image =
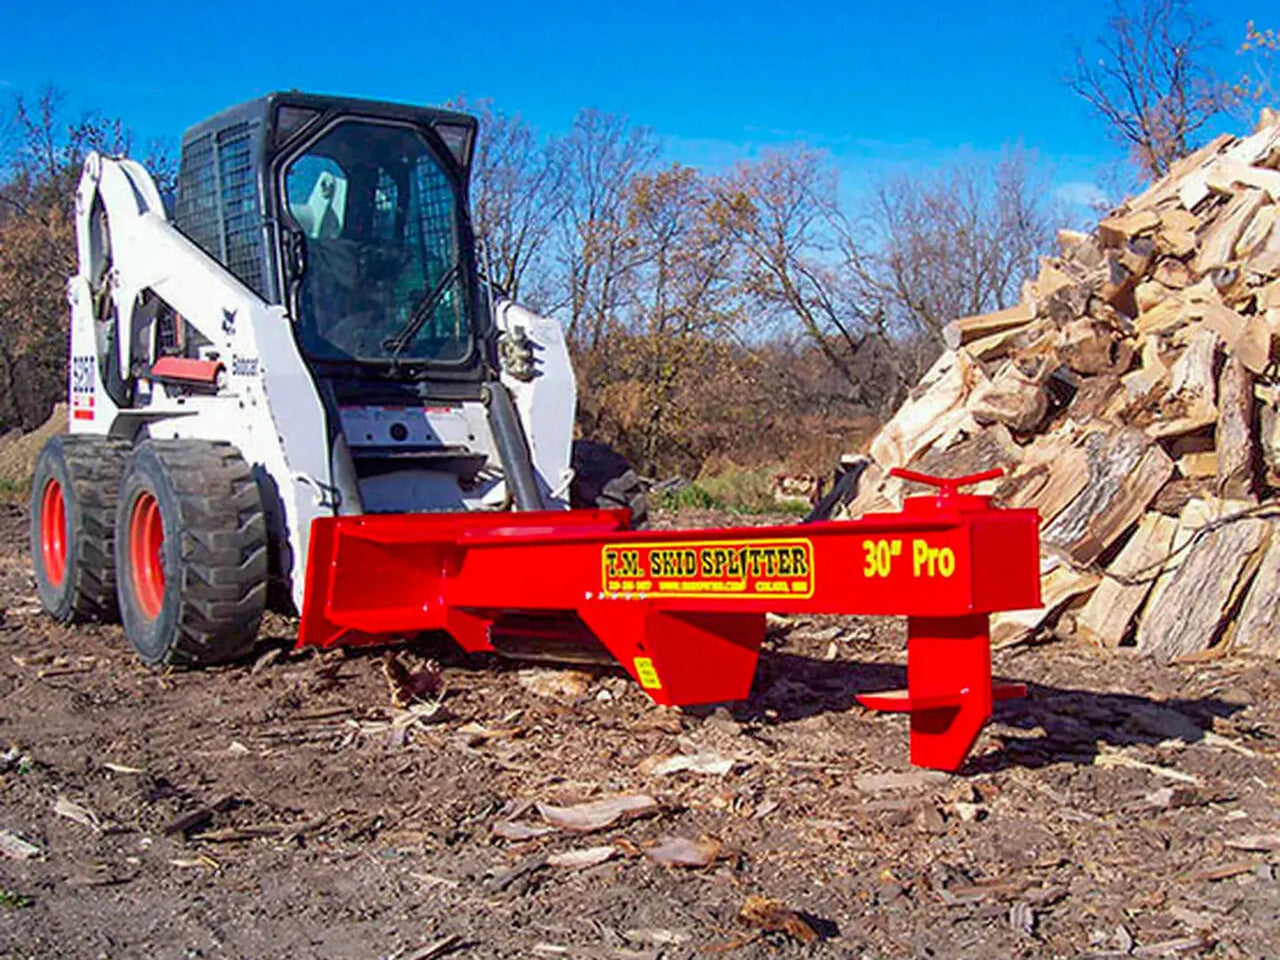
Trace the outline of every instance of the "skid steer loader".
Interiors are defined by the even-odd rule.
[[[70,436],[52,440],[38,462],[32,517],[39,592],[44,606],[58,618],[122,616],[129,637],[146,662],[200,664],[234,659],[251,646],[269,586],[285,587],[300,610],[310,527],[316,517],[334,514],[566,508],[574,496],[644,514],[643,492],[634,473],[598,445],[577,444],[577,471],[571,461],[575,385],[559,324],[492,296],[478,272],[467,214],[467,179],[477,122],[463,114],[328,97],[277,94],[231,109],[188,131],[183,141],[175,209],[170,218],[149,173],[134,161],[90,155],[77,194],[78,274],[71,279]]]
[[[1039,603],[1035,513],[996,510],[944,480],[939,495],[907,501],[905,512],[834,524],[688,532],[631,530],[645,510],[636,475],[606,450],[572,440],[577,388],[560,326],[497,295],[479,270],[468,212],[468,173],[478,126],[471,116],[449,111],[290,92],[243,103],[196,126],[183,137],[175,206],[170,214],[147,170],[132,160],[89,155],[75,201],[79,270],[70,280],[69,434],[50,440],[39,457],[32,484],[31,539],[37,590],[44,609],[61,621],[120,618],[130,643],[147,664],[206,665],[237,659],[251,650],[269,595],[298,608],[300,644],[382,643],[430,630],[445,630],[465,649],[619,662],[659,704],[741,700],[750,690],[768,611],[911,614],[907,696],[868,699],[869,707],[912,712],[912,760],[936,766],[958,765],[997,699],[1017,692],[991,683],[986,613]]]

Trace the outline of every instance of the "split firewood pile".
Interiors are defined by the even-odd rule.
[[[993,639],[997,646],[1051,633],[1107,647],[1129,644],[1164,661],[1240,652],[1280,655],[1280,374],[1275,359],[1280,317],[1280,118],[1268,113],[1256,133],[1243,139],[1222,135],[1100,222],[1094,233],[1059,232],[1060,256],[1043,259],[1038,277],[1024,284],[1021,303],[995,313],[958,319],[945,328],[947,350],[869,447],[873,461],[846,516],[897,507],[903,494],[924,491],[887,474],[896,465],[950,477],[1002,466],[1007,476],[977,488],[1007,507],[1035,507],[1041,516],[1043,609],[993,617]]]

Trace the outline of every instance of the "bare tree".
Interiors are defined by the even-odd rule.
[[[495,284],[513,299],[520,297],[527,277],[540,261],[555,222],[564,209],[563,171],[533,130],[519,115],[506,115],[486,100],[470,106],[459,97],[452,105],[476,113],[481,123],[471,177],[471,207],[476,234],[482,243],[487,267]]]
[[[1021,280],[1035,272],[1037,257],[1051,248],[1054,223],[1047,209],[1047,185],[1032,175],[1033,160],[1020,150],[1010,151],[992,165],[960,164],[928,177],[900,177],[878,185],[865,216],[870,233],[866,244],[875,253],[862,259],[862,276],[889,307],[899,333],[924,335],[940,344],[942,326],[958,317],[1004,308],[1019,300]]]
[[[856,282],[860,252],[852,241],[848,224],[837,203],[836,173],[817,152],[798,149],[770,154],[758,162],[741,164],[719,183],[719,214],[744,257],[741,286],[765,316],[795,324],[803,337],[822,353],[852,401],[878,407],[896,390],[896,383],[886,391],[882,370],[874,373],[871,361],[889,347],[881,304],[865,299]]]
[[[73,123],[63,122],[65,95],[53,87],[45,87],[32,102],[20,95],[15,97],[12,116],[13,144],[1,167],[4,179],[0,194],[9,205],[21,207],[29,212],[56,207],[67,214],[71,214],[84,156],[91,150],[119,156],[129,152],[130,138],[121,121],[89,112]]]
[[[567,312],[566,334],[573,345],[589,349],[597,348],[619,301],[627,276],[638,261],[626,234],[626,192],[633,177],[649,168],[658,155],[658,145],[649,129],[631,126],[625,117],[586,108],[578,113],[568,136],[552,142],[552,154],[565,176],[566,199],[557,252],[563,279],[563,300],[554,306]]]
[[[1217,79],[1205,59],[1208,23],[1197,17],[1191,0],[1113,0],[1113,11],[1106,28],[1087,51],[1077,47],[1075,72],[1065,80],[1073,91],[1087,101],[1108,125],[1110,135],[1130,149],[1136,163],[1147,174],[1158,177],[1168,172],[1172,162],[1195,148],[1198,134],[1212,118],[1229,108],[1234,99],[1231,88]]]
[[[1280,49],[1280,35],[1274,27],[1259,27],[1253,20],[1246,22],[1245,37],[1238,49],[1238,54],[1247,58],[1250,64],[1240,75],[1231,89],[1243,111],[1250,110],[1256,105],[1273,108],[1277,102],[1278,85],[1275,75],[1275,58]]]
[[[704,411],[676,400],[683,389],[686,393],[701,378],[741,318],[733,282],[735,247],[723,224],[712,215],[713,196],[704,178],[691,168],[676,164],[653,174],[636,174],[627,190],[627,243],[634,252],[636,279],[622,308],[629,349],[622,353],[640,400],[635,434],[640,463],[647,469],[656,465],[661,448],[683,447],[682,439],[693,434]]]
[[[65,392],[68,322],[65,294],[66,278],[75,271],[74,200],[83,159],[91,149],[119,155],[128,151],[129,138],[122,123],[91,113],[70,124],[62,119],[63,95],[49,87],[31,101],[16,97],[10,122],[12,136],[0,161],[0,427],[34,427],[47,417],[52,406]]]

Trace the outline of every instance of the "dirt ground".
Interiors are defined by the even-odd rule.
[[[997,674],[1030,683],[1028,699],[1003,704],[959,777],[910,768],[905,719],[861,710],[855,692],[904,686],[903,624],[853,619],[792,622],[771,635],[749,703],[684,712],[658,708],[616,670],[572,671],[461,657],[445,642],[423,642],[400,655],[410,669],[439,659],[445,691],[408,711],[392,707],[382,652],[291,653],[292,621],[271,618],[254,662],[205,672],[156,672],[137,664],[116,627],[60,628],[38,612],[25,545],[26,517],[9,507],[0,523],[0,835],[20,858],[0,854],[0,958],[105,958],[604,958],[1280,956],[1279,674],[1274,664],[1232,659],[1162,668],[1120,652],[1101,653],[1059,643],[997,651]],[[544,829],[559,805],[635,795],[639,814],[590,833]],[[766,931],[739,915],[751,896],[773,898],[795,911],[789,931]]]

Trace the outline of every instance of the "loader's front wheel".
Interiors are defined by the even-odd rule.
[[[129,444],[103,437],[59,435],[47,440],[37,460],[31,487],[30,542],[38,597],[44,609],[60,622],[115,619],[117,612],[113,546],[116,495]]]
[[[573,483],[571,489],[571,506],[578,508],[594,508],[615,509],[625,507],[631,511],[631,528],[641,528],[648,523],[648,497],[643,483],[626,458],[608,445],[592,441],[579,440],[573,442],[572,451]]]
[[[267,535],[260,495],[249,467],[231,444],[193,440],[153,440],[138,445],[126,464],[116,512],[117,536],[115,546],[120,611],[127,636],[144,663],[201,666],[233,661],[251,653],[263,612],[267,587]]]

